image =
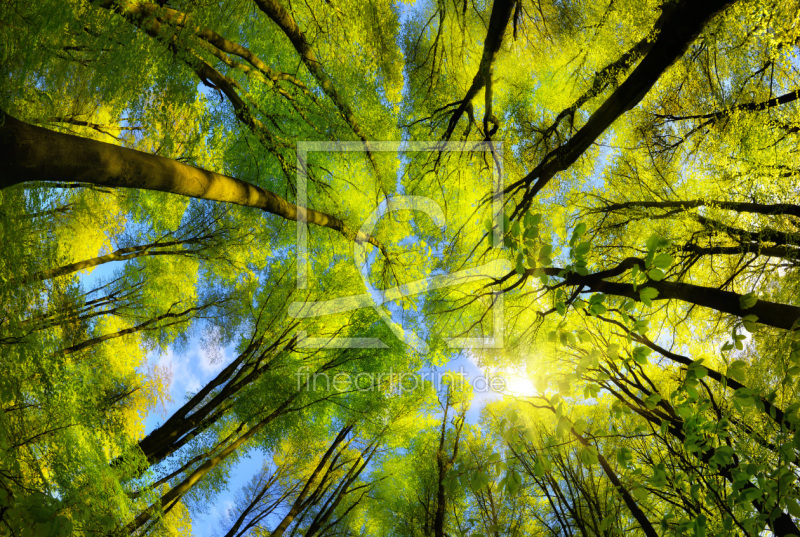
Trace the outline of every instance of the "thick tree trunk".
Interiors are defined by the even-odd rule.
[[[571,139],[547,155],[544,160],[526,176],[508,186],[505,191],[510,193],[522,188],[526,191],[516,211],[526,210],[535,196],[557,173],[567,169],[595,142],[616,119],[639,103],[668,68],[680,58],[712,18],[732,4],[734,0],[680,0],[666,11],[656,24],[659,34],[649,51],[629,76],[594,112],[587,121]]]
[[[784,259],[790,261],[797,261],[800,257],[800,249],[792,246],[763,246],[758,243],[745,243],[734,246],[714,246],[702,247],[695,244],[688,244],[682,247],[682,251],[696,256],[731,255],[736,255],[755,254],[759,256],[772,257]]]
[[[335,230],[349,239],[381,248],[377,240],[360,232],[353,231],[341,220],[325,213],[300,207],[263,188],[238,179],[181,163],[174,160],[73,135],[55,132],[20,121],[0,111],[0,162],[4,163],[0,171],[0,189],[31,181],[54,182],[76,182],[118,188],[132,188],[165,192],[218,202],[230,203],[259,209],[291,221],[301,221]]]
[[[447,507],[447,498],[445,486],[445,477],[452,467],[458,455],[460,436],[465,421],[464,417],[466,410],[461,410],[454,421],[455,431],[451,456],[445,454],[448,410],[452,401],[452,393],[448,390],[443,408],[443,414],[439,442],[436,454],[437,472],[437,483],[436,505],[433,524],[434,537],[446,537],[445,528],[445,518]]]
[[[278,352],[278,347],[283,340],[279,339],[263,350],[258,340],[253,343],[230,364],[179,409],[163,424],[152,431],[139,442],[139,446],[150,465],[156,464],[169,456],[205,430],[224,414],[231,406],[235,395],[254,382],[270,368],[269,355]],[[293,340],[280,348],[284,351],[292,346]],[[220,390],[216,393],[212,393],[216,389]]]
[[[691,284],[663,281],[657,282],[651,281],[635,289],[632,284],[614,282],[599,281],[588,284],[590,290],[607,294],[626,297],[639,301],[639,291],[644,287],[652,287],[659,293],[655,300],[674,299],[741,317],[754,314],[758,317],[757,322],[769,326],[789,330],[795,326],[795,322],[800,318],[800,307],[763,300],[759,300],[755,305],[749,308],[742,308],[740,304],[741,295],[733,292]]]
[[[563,276],[565,284],[569,286],[582,286],[591,291],[630,298],[636,301],[640,301],[639,291],[648,286],[658,291],[658,295],[654,300],[676,299],[688,303],[741,317],[756,315],[758,323],[777,328],[791,330],[800,317],[800,307],[763,300],[758,300],[752,307],[743,308],[740,301],[743,295],[734,292],[687,283],[651,280],[637,286],[629,283],[607,281],[607,278],[619,276],[636,265],[643,268],[644,262],[637,258],[626,258],[615,268],[584,276],[574,273]],[[560,268],[539,269],[548,275],[557,276],[565,270]],[[533,276],[536,269],[528,269],[524,275]]]
[[[287,408],[297,395],[293,395],[266,417],[255,425],[247,432],[215,456],[209,459],[192,472],[182,481],[170,490],[159,500],[146,509],[123,529],[128,534],[132,534],[150,520],[156,511],[160,508],[167,512],[198,482],[209,472],[241,446],[276,418],[289,411]]]

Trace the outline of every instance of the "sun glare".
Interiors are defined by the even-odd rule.
[[[527,375],[517,370],[506,371],[502,376],[505,380],[506,388],[503,395],[519,396],[531,396],[537,393],[533,384]]]

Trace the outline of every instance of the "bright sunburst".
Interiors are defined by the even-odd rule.
[[[537,393],[535,388],[532,382],[525,373],[517,369],[505,371],[502,375],[505,380],[506,388],[503,395],[520,396],[531,396]]]

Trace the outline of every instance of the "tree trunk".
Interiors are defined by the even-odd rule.
[[[647,517],[635,501],[626,487],[621,482],[611,466],[599,451],[597,452],[598,461],[606,475],[620,494],[634,517],[639,523],[643,531],[647,537],[658,537],[658,533],[655,530]],[[572,435],[583,445],[588,448],[591,444],[581,435],[576,432],[574,428],[571,428]]]
[[[179,248],[170,250],[163,249],[172,246],[181,246],[198,242],[194,240],[178,240],[163,243],[157,242],[144,245],[140,245],[117,249],[111,253],[45,270],[34,273],[17,280],[11,280],[12,283],[27,284],[51,279],[94,267],[115,261],[123,261],[148,256],[173,255],[191,255],[199,251]]]
[[[20,121],[0,111],[0,162],[4,163],[0,176],[0,189],[29,181],[58,182],[69,181],[118,188],[132,188],[165,192],[201,199],[256,208],[292,221],[301,221],[335,230],[349,239],[381,248],[377,240],[360,232],[353,231],[341,220],[325,213],[296,206],[266,189],[238,179],[188,165],[171,159],[68,134],[55,132]]]
[[[743,308],[740,301],[743,295],[729,291],[687,283],[650,280],[635,287],[632,283],[616,282],[608,282],[607,278],[619,276],[636,265],[644,269],[644,262],[637,258],[627,258],[614,268],[585,276],[575,273],[559,276],[565,272],[563,268],[528,269],[524,276],[533,276],[537,269],[548,275],[565,278],[564,283],[569,286],[582,286],[591,291],[630,298],[636,301],[640,301],[639,291],[648,286],[658,291],[658,296],[653,300],[675,299],[688,303],[741,317],[756,315],[758,323],[782,329],[791,330],[800,317],[800,307],[763,300],[758,300],[752,307]]]
[[[268,424],[287,411],[286,409],[296,396],[295,394],[282,404],[265,418],[252,427],[248,432],[243,435],[218,454],[206,461],[176,486],[171,489],[159,500],[146,509],[124,528],[125,533],[132,534],[150,519],[159,507],[163,508],[166,513],[199,481],[210,471]]]
[[[533,198],[557,173],[569,168],[616,119],[639,103],[668,68],[680,58],[712,18],[732,4],[734,0],[713,0],[709,1],[681,0],[667,9],[657,23],[661,25],[658,36],[649,51],[633,71],[593,113],[587,121],[571,139],[551,153],[526,176],[508,186],[504,192],[515,192],[522,187],[526,191],[516,211],[528,209]]]

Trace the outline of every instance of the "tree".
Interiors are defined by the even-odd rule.
[[[174,534],[191,532],[190,518],[228,487],[234,467],[249,454],[264,454],[221,528],[225,535],[616,535],[799,534],[800,352],[797,264],[800,208],[796,198],[798,112],[797,5],[773,0],[555,2],[379,2],[250,0],[145,2],[124,0],[12,1],[0,5],[2,71],[0,101],[0,403],[0,524],[14,535],[90,533]],[[432,384],[419,376],[459,355],[467,356],[487,373],[527,377],[535,387],[486,404],[480,418],[468,418],[465,388]],[[169,372],[152,366],[161,351],[192,353],[201,343],[226,357],[220,369],[145,433],[145,417],[167,396]],[[316,140],[304,157],[297,143]]]

